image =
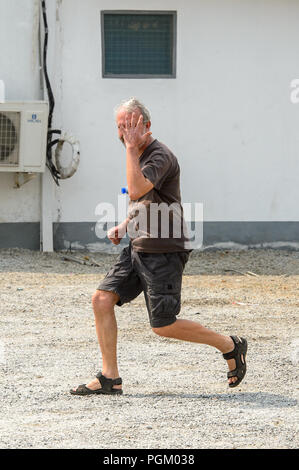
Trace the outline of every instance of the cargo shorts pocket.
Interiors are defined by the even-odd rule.
[[[147,291],[150,310],[151,316],[154,318],[158,316],[168,317],[176,315],[180,312],[181,302],[181,280],[177,281],[170,281],[165,282],[161,283],[155,282],[151,282],[149,286]]]

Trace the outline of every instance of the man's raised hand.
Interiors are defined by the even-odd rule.
[[[145,127],[143,121],[143,117],[144,116],[140,115],[137,121],[137,115],[133,112],[130,119],[130,114],[127,114],[125,118],[125,125],[123,128],[123,136],[126,147],[142,148],[145,145],[147,138],[153,133],[149,131],[144,133]]]

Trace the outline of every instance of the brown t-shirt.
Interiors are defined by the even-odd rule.
[[[191,247],[183,214],[183,209],[181,204],[180,183],[180,168],[177,159],[171,151],[163,144],[155,139],[145,150],[139,159],[141,170],[144,176],[154,185],[153,189],[135,201],[130,200],[128,210],[130,221],[128,225],[128,234],[131,240],[134,251],[153,253],[160,253],[182,251],[190,251]]]

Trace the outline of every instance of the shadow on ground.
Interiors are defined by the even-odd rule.
[[[159,397],[188,399],[211,400],[216,400],[233,404],[246,404],[247,407],[258,408],[280,408],[293,407],[297,405],[297,400],[283,395],[273,394],[265,392],[247,392],[235,394],[196,394],[174,393],[164,393],[156,392],[158,393],[142,394],[126,394],[123,396],[134,398]]]

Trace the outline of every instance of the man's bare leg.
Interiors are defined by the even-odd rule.
[[[114,379],[119,377],[119,374],[117,362],[117,325],[114,310],[115,305],[119,299],[119,297],[116,293],[112,292],[97,290],[92,299],[92,303],[94,312],[96,331],[102,355],[102,367],[101,371],[104,376],[108,378]],[[96,390],[101,388],[101,385],[98,379],[94,379],[89,383],[85,385],[92,390]],[[122,385],[114,385],[113,388],[117,389],[121,389]]]
[[[233,350],[235,346],[233,340],[228,336],[219,334],[201,325],[200,323],[188,320],[181,319],[177,319],[174,323],[168,326],[157,328],[153,328],[153,331],[157,334],[161,336],[187,341],[205,344],[212,346],[216,348],[224,354]],[[236,365],[234,358],[227,361],[229,370],[235,369]],[[234,377],[228,380],[229,383],[235,382],[238,379]]]

